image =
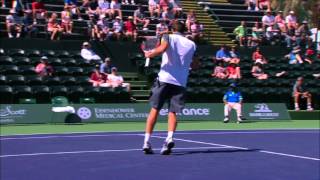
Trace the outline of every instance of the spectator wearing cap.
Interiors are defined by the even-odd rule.
[[[256,63],[267,64],[267,61],[265,57],[261,52],[259,47],[257,47],[255,51],[254,53],[253,51],[252,58],[253,62]]]
[[[23,26],[22,18],[21,17],[17,15],[16,11],[13,9],[12,8],[9,12],[10,14],[6,16],[6,26],[9,38],[14,38],[13,33],[15,33],[15,37],[18,38],[22,35],[21,34]]]
[[[257,63],[255,63],[252,68],[251,70],[252,76],[256,78],[257,79],[261,80],[268,79],[268,74],[265,73],[263,69],[263,65],[259,62]]]
[[[69,6],[65,6],[63,11],[61,13],[61,26],[64,30],[66,33],[71,34],[72,32],[73,27],[72,14],[71,10]]]
[[[48,58],[46,56],[42,56],[44,57],[41,57],[40,63],[36,65],[35,70],[36,73],[40,76],[51,76],[53,72],[53,70],[52,66],[48,63]]]
[[[32,12],[31,10],[27,10],[24,12],[23,21],[22,19],[23,23],[23,29],[24,33],[26,33],[28,37],[34,37],[36,36],[38,32],[38,28],[35,25],[33,19]]]
[[[241,76],[240,67],[236,65],[238,64],[233,63],[230,63],[228,67],[226,69],[228,75],[228,79],[241,79]]]
[[[133,17],[131,16],[129,16],[127,21],[125,22],[124,27],[126,37],[131,39],[135,42],[137,38],[138,32],[137,34],[137,29],[135,23],[133,21]]]
[[[307,90],[304,84],[304,80],[303,77],[298,77],[293,87],[293,91],[292,96],[293,94],[295,110],[298,111],[300,110],[299,103],[300,103],[300,99],[307,99],[307,110],[309,111],[313,111],[312,104],[312,97],[311,93]]]
[[[130,84],[128,83],[124,83],[124,80],[122,76],[118,74],[118,71],[116,67],[113,67],[111,70],[111,74],[108,75],[106,83],[100,85],[100,86],[105,87],[112,87],[114,88],[119,87],[123,87],[127,88],[128,91],[130,91]]]
[[[99,66],[96,66],[94,70],[91,74],[90,77],[89,82],[92,83],[93,87],[98,87],[102,84],[106,82],[107,77],[103,74],[102,75],[99,71]]]
[[[301,42],[302,43],[306,44],[309,40],[311,40],[310,36],[312,35],[310,30],[308,26],[308,22],[305,20],[304,20],[301,25],[300,25],[296,31],[297,40],[295,41],[297,41],[297,45],[300,46]]]
[[[286,27],[286,23],[284,17],[283,18],[283,13],[284,12],[280,11],[276,14],[278,15],[275,17],[275,22],[277,26],[278,26],[282,33],[285,33],[287,31]]]
[[[246,22],[245,21],[241,21],[241,25],[240,25],[234,29],[233,33],[236,35],[236,39],[240,42],[240,46],[244,46],[245,42],[246,41],[248,40],[247,31],[248,31],[246,26]]]
[[[286,16],[285,21],[287,25],[287,27],[292,27],[296,29],[297,27],[297,23],[296,25],[297,21],[297,18],[294,11],[290,11],[289,13],[290,14]]]
[[[255,22],[254,26],[252,28],[252,36],[248,43],[250,47],[251,46],[254,47],[259,45],[262,41],[263,37],[263,32],[264,32],[262,28],[261,27],[259,22]]]
[[[158,0],[148,0],[148,7],[150,14],[151,17],[153,18],[158,17],[159,19],[160,15],[160,9],[159,5]],[[155,12],[157,15],[158,16],[155,16]]]
[[[218,63],[218,61],[229,62],[231,59],[229,52],[227,49],[227,48],[224,44],[222,47],[221,45],[220,51],[219,49],[216,53],[215,59]]]
[[[134,11],[134,22],[136,25],[141,24],[143,25],[143,30],[146,31],[148,30],[148,26],[150,22],[150,20],[145,17],[145,12],[141,4],[139,4],[137,10]]]
[[[168,29],[169,30],[165,20],[164,19],[160,19],[158,24],[156,26],[156,34],[159,39],[163,34],[168,33]]]
[[[47,19],[47,9],[46,11],[45,6],[43,2],[41,1],[43,0],[37,0],[33,2],[32,1],[31,7],[32,5],[32,11],[34,22],[37,22],[37,19]]]
[[[78,1],[76,0],[64,0],[64,5],[69,7],[70,8],[72,13],[77,15],[78,16],[78,20],[82,21],[83,20],[81,16],[80,8],[78,6]]]
[[[113,24],[111,31],[111,34],[118,40],[120,39],[123,32],[123,23],[120,16],[117,16],[114,21]]]
[[[112,0],[110,6],[112,15],[115,16],[116,12],[117,14],[120,18],[121,20],[122,18],[122,16],[121,5],[118,0]]]
[[[214,71],[211,75],[213,77],[220,79],[226,79],[228,76],[226,69],[223,65],[223,63],[224,62],[220,61],[217,64],[217,66],[215,66]]]
[[[112,62],[110,58],[108,57],[106,58],[105,59],[104,64],[103,62],[100,66],[100,73],[104,74],[106,75],[111,74],[111,69],[114,67],[116,67],[112,65]]]
[[[99,56],[91,49],[91,45],[87,42],[84,42],[81,50],[81,55],[83,59],[84,57],[84,59],[89,61],[94,60],[101,60],[100,56]]]
[[[64,31],[63,30],[63,29],[59,23],[57,21],[57,16],[59,16],[55,13],[53,13],[49,19],[48,21],[47,30],[50,34],[51,32],[51,38],[49,39],[53,40],[58,39],[56,40],[60,39],[60,32]]]
[[[262,21],[263,29],[267,29],[266,28],[274,25],[275,23],[275,18],[272,14],[271,10],[267,10],[265,15],[262,17]]]

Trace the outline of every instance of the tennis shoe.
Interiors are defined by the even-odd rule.
[[[152,149],[151,145],[148,141],[147,143],[144,143],[143,148],[144,155],[145,154],[153,154],[154,153]]]
[[[173,141],[174,140],[169,140],[169,141],[164,143],[160,153],[162,155],[170,155],[172,151],[172,149],[175,145]]]

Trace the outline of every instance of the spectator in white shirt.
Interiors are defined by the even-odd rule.
[[[110,5],[109,1],[105,0],[98,0],[98,13],[101,15],[99,16],[103,15],[108,14],[109,17],[112,17],[111,8],[110,10]]]
[[[265,14],[262,18],[263,29],[267,29],[266,28],[274,25],[275,23],[275,17],[273,16],[271,11],[269,10],[267,10],[266,12],[266,16]]]
[[[285,21],[288,27],[291,26],[295,28],[296,30],[297,26],[297,19],[295,15],[294,11],[290,11],[288,16],[286,16]]]
[[[112,87],[114,88],[119,87],[123,87],[127,88],[128,91],[130,91],[130,84],[128,83],[124,83],[124,80],[122,76],[117,74],[119,73],[118,72],[116,67],[113,67],[111,70],[111,74],[108,75],[106,83],[101,84],[100,86],[103,87]]]
[[[81,50],[81,54],[82,58],[83,58],[89,61],[94,60],[101,60],[100,56],[95,53],[91,48],[91,46],[88,42],[84,42]]]

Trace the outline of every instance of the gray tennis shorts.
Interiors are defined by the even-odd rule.
[[[152,88],[151,96],[150,99],[150,103],[152,107],[158,110],[162,110],[161,109],[166,102],[168,103],[168,108],[169,112],[180,113],[184,107],[185,101],[185,89],[184,87],[171,84],[162,82],[156,80]]]

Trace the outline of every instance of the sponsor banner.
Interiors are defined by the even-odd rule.
[[[148,116],[150,108],[149,104],[143,103],[139,103],[135,104],[76,104],[72,105],[75,109],[77,115],[85,122],[97,122],[120,121],[145,121]],[[19,123],[57,123],[64,122],[64,119],[67,113],[55,113],[51,111],[52,105],[50,104],[0,104],[0,124]],[[273,104],[259,103],[257,104],[249,103],[243,105],[243,116],[250,120],[289,120],[290,117],[284,104]],[[177,114],[179,120],[222,120],[224,117],[224,104],[206,103],[198,103],[196,104],[187,104],[185,109],[183,109],[181,113]],[[164,122],[167,118],[168,110],[165,106],[159,113],[159,120]],[[232,118],[235,118],[235,112],[232,112]]]

